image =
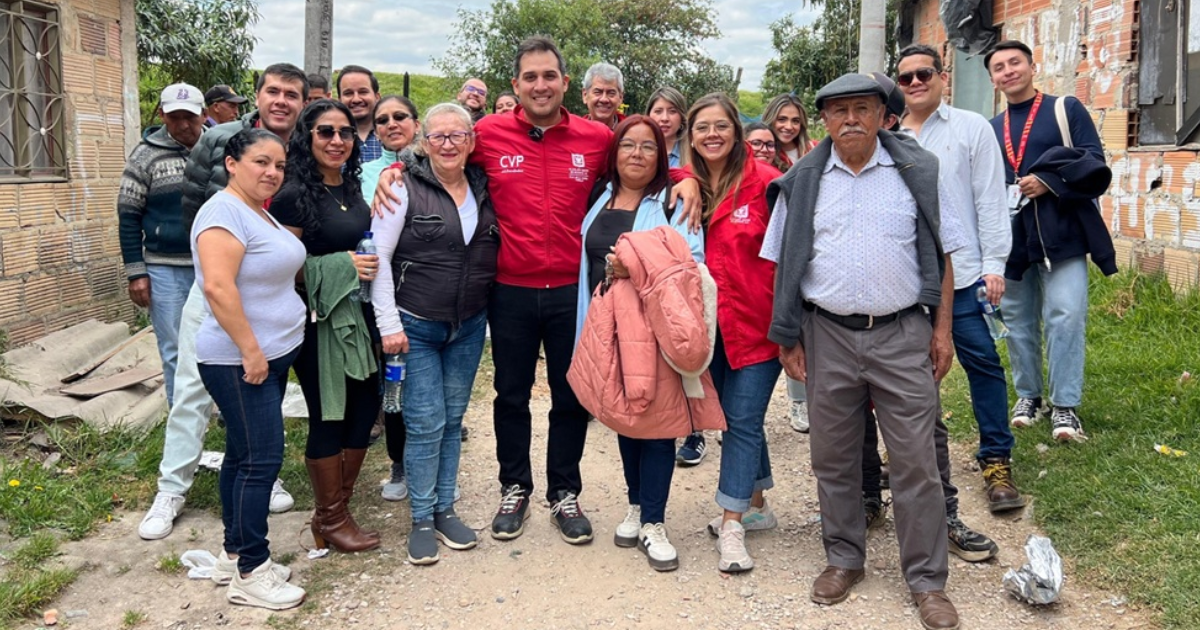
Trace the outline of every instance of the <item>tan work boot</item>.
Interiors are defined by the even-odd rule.
[[[1026,501],[1016,487],[1012,479],[1011,459],[1003,457],[983,458],[980,462],[983,470],[982,474],[986,484],[985,492],[987,497],[989,510],[994,513],[1025,507]]]

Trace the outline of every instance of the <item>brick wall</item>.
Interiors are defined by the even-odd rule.
[[[1001,28],[1001,39],[1018,39],[1031,46],[1038,69],[1034,84],[1050,94],[1073,94],[1088,107],[1100,133],[1113,173],[1113,184],[1101,203],[1104,216],[1113,233],[1120,267],[1135,266],[1145,271],[1163,271],[1178,289],[1200,283],[1200,152],[1172,147],[1142,147],[1136,145],[1139,15],[1136,0],[996,0],[993,22]],[[922,0],[917,13],[916,40],[945,49],[946,36],[937,14],[937,0]]]
[[[125,84],[135,73],[136,60],[122,53],[123,29],[132,28],[132,21],[122,20],[120,0],[41,0],[60,7],[60,43],[64,89],[66,96],[65,123],[69,179],[60,183],[0,183],[0,327],[14,346],[89,318],[132,321],[136,311],[126,294],[117,233],[116,198],[127,149]],[[136,95],[136,77],[129,88]]]

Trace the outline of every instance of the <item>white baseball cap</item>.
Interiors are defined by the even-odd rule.
[[[196,115],[201,115],[204,105],[204,99],[203,92],[191,85],[184,83],[177,83],[169,86],[163,90],[160,100],[160,105],[163,113],[170,113],[175,111],[184,110]]]

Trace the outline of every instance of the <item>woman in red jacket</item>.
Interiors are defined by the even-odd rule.
[[[773,486],[763,423],[769,400],[781,370],[777,348],[767,337],[773,299],[775,264],[758,256],[771,212],[765,200],[766,185],[781,173],[773,167],[753,159],[751,149],[745,141],[736,106],[726,95],[717,93],[706,96],[695,102],[688,115],[691,152],[689,167],[701,183],[705,204],[703,216],[706,229],[706,259],[718,288],[718,336],[710,370],[729,426],[723,440],[720,474],[716,502],[725,512],[708,525],[709,532],[718,536],[719,570],[729,572],[751,570],[754,564],[744,545],[745,531],[773,528],[777,520],[763,499],[763,491]]]

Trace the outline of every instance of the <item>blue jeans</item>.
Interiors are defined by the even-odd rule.
[[[452,323],[424,320],[402,313],[401,318],[410,346],[406,361],[407,370],[403,398],[403,414],[407,435],[404,451],[404,464],[411,500],[411,513],[414,522],[419,522],[452,508],[461,452],[462,418],[467,408],[483,349],[487,320],[486,309],[456,326]]]
[[[267,516],[271,491],[282,465],[284,446],[284,432],[281,406],[288,378],[288,371],[300,350],[296,348],[284,356],[268,362],[267,379],[260,385],[250,385],[243,380],[245,372],[241,365],[234,366],[199,364],[199,371],[204,384],[221,410],[226,424],[226,451],[219,479],[225,551],[239,555],[238,569],[247,574],[269,559]]]
[[[675,466],[675,439],[636,439],[618,435],[618,444],[628,491],[628,500],[630,505],[639,505],[641,509],[641,520],[643,524],[663,523],[665,518],[665,510]]]
[[[146,268],[150,281],[150,293],[149,316],[153,326],[161,359],[169,407],[174,404],[174,383],[178,356],[179,334],[183,308],[195,279],[194,267],[148,264]]]
[[[770,398],[782,369],[779,359],[771,359],[735,370],[729,366],[722,339],[718,334],[710,370],[727,423],[727,430],[724,434],[721,452],[721,462],[716,502],[723,509],[739,513],[748,512],[753,492],[773,487],[767,442],[765,438],[764,421]]]
[[[1014,441],[1008,422],[1007,387],[1005,373],[993,340],[975,297],[976,287],[972,285],[966,288],[956,290],[954,296],[952,334],[957,356],[968,378],[973,410],[979,430],[980,440],[977,458],[1010,457]]]
[[[1007,341],[1013,373],[1014,387],[1019,398],[1043,397],[1042,333],[1044,324],[1047,356],[1049,364],[1049,399],[1052,406],[1075,408],[1081,404],[1084,373],[1085,334],[1088,303],[1087,257],[1082,256],[1054,263],[1050,272],[1041,264],[1030,266],[1021,281],[1006,280],[1006,293],[1002,300],[1002,313],[1010,331]]]

